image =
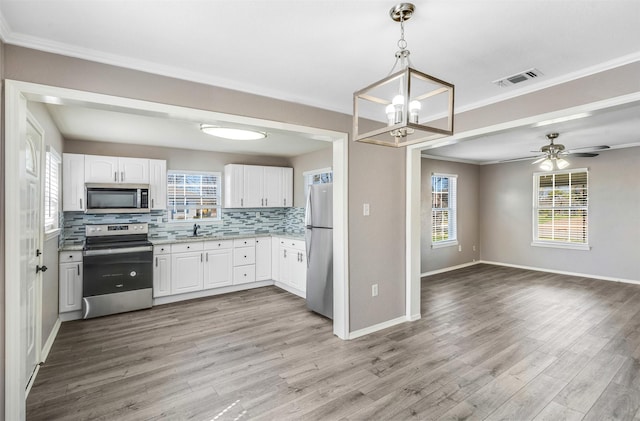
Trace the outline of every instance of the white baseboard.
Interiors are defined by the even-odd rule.
[[[169,296],[154,298],[153,303],[154,306],[183,301],[192,299],[201,298],[234,292],[244,290],[274,285],[273,281],[269,280],[267,281],[261,281],[244,284],[232,285],[223,287],[200,291]]]
[[[471,262],[470,262],[458,265],[440,269],[427,272],[421,274],[420,277],[424,277],[442,273],[467,267],[475,265],[481,263],[481,261],[473,261]]]
[[[275,281],[275,286],[286,291],[298,296],[304,299],[306,298],[306,293],[301,291],[297,289],[282,283],[278,281]]]
[[[62,322],[60,318],[58,318],[55,323],[51,331],[49,336],[42,349],[41,354],[41,361],[43,364],[46,360],[57,335]]]
[[[596,279],[608,281],[625,283],[636,284],[640,284],[640,280],[632,280],[612,277],[566,271],[557,270],[542,268],[520,265],[498,262],[488,261],[482,260],[476,263],[490,264],[493,265],[509,267],[543,272],[560,274],[572,276]]]
[[[420,319],[421,318],[421,314],[418,313],[407,317],[406,320],[409,321],[415,321]]]
[[[28,396],[31,389],[39,372],[40,366],[38,364],[34,370],[32,377],[30,378],[26,388],[25,395],[25,401]]]
[[[355,331],[349,333],[348,338],[349,340],[354,339],[376,332],[399,324],[408,321],[408,318],[405,316],[394,319],[371,326]]]
[[[82,312],[83,311],[79,310],[77,311],[73,311],[61,313],[59,313],[59,319],[63,322],[78,320],[82,319]]]

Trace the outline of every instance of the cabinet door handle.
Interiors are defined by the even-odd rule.
[[[208,256],[208,251],[206,254],[206,262],[208,262],[209,261]]]
[[[240,201],[240,205],[243,206],[243,200],[241,197]]]
[[[121,172],[121,182],[124,182],[124,172]]]
[[[203,262],[203,256],[201,252],[201,262]]]
[[[155,262],[155,266],[158,267],[158,259],[156,256]]]
[[[268,198],[265,198],[265,206],[268,206]]]
[[[285,248],[283,252],[284,254],[284,256],[282,257],[286,258],[287,256],[287,252]]]
[[[81,198],[79,199],[80,205],[80,209],[83,209],[83,199]]]
[[[261,206],[264,206],[264,198],[262,198],[261,201]]]
[[[284,198],[284,205],[286,208],[286,198]]]
[[[118,171],[114,172],[114,182],[115,182],[119,181],[117,179],[117,172]]]
[[[80,276],[80,266],[78,263],[77,268],[77,275]]]
[[[151,208],[154,208],[154,200],[152,197],[151,202]]]

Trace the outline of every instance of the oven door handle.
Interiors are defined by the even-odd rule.
[[[87,250],[83,251],[83,256],[90,256],[109,255],[131,253],[136,252],[140,252],[153,251],[153,246],[140,246],[136,247],[131,247],[121,248],[107,249]]]

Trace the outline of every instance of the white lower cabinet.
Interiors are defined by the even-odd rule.
[[[255,244],[255,269],[256,273],[255,275],[256,281],[268,280],[273,279],[272,274],[272,256],[271,237],[261,237],[256,239]]]
[[[83,279],[83,271],[82,252],[75,252],[61,251],[59,255],[59,313],[81,310]]]
[[[161,247],[154,247],[153,287],[153,298],[159,297],[171,295],[171,261],[170,246],[163,246]]]
[[[180,243],[171,245],[171,294],[177,294],[198,291],[203,289],[203,243],[201,242],[195,242],[184,244]]]
[[[154,246],[153,291],[154,298],[166,297],[175,295],[231,286],[248,284],[260,281],[276,281],[284,285],[293,292],[304,297],[306,286],[306,256],[304,250],[304,241],[265,236],[256,238],[244,238],[228,240],[216,240],[198,241],[159,245]]]
[[[204,265],[204,283],[203,288],[207,289],[225,286],[232,285],[233,281],[233,253],[233,242],[230,240],[214,241],[205,242],[204,249],[205,258]]]
[[[300,240],[280,239],[279,254],[279,277],[278,281],[304,294],[306,291],[306,275],[307,267],[305,245],[304,241]]]

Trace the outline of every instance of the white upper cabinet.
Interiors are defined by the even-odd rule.
[[[124,183],[149,184],[149,160],[137,158],[124,158],[104,156],[85,155],[85,183]]]
[[[167,208],[167,179],[166,160],[149,159],[149,182],[150,210],[161,210]]]
[[[240,208],[244,206],[244,165],[233,164],[229,164],[224,166],[224,206],[227,208]]]
[[[264,171],[262,166],[252,166],[246,165],[244,168],[244,178],[243,182],[244,198],[244,207],[255,208],[264,207]]]
[[[226,208],[255,208],[292,206],[293,182],[292,178],[293,170],[289,168],[261,166],[234,164],[227,164],[225,168],[225,197],[224,202]]]
[[[63,198],[62,207],[63,211],[84,211],[86,204],[84,203],[85,185],[85,156],[81,154],[73,154],[65,153],[63,156],[63,170],[62,193]]]
[[[279,167],[263,167],[263,187],[264,207],[282,207],[284,202],[283,189],[283,168]]]
[[[131,158],[118,158],[118,166],[120,173],[120,182],[126,183],[143,184],[149,184],[150,180],[149,169],[149,159]]]
[[[282,207],[293,207],[293,168],[282,168],[282,194],[283,200]]]

